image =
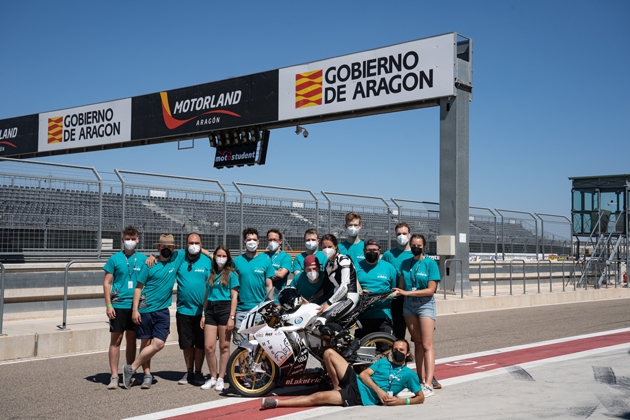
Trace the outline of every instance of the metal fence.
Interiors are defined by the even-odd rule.
[[[153,250],[152,245],[162,233],[174,234],[178,246],[184,247],[186,233],[195,232],[201,234],[204,248],[213,249],[221,243],[233,250],[242,250],[241,232],[246,227],[256,227],[263,236],[271,228],[277,228],[284,234],[284,250],[302,252],[304,230],[315,228],[321,234],[332,232],[341,242],[346,238],[345,215],[353,210],[361,215],[363,227],[361,238],[375,237],[381,240],[383,251],[396,246],[394,226],[402,220],[410,225],[412,233],[421,232],[427,237],[429,254],[436,252],[436,237],[440,232],[439,203],[395,198],[388,199],[326,191],[316,192],[308,190],[243,183],[224,185],[215,180],[117,170],[106,180],[93,168],[0,158],[0,261],[48,260],[55,259],[68,261],[73,258],[92,258],[110,254],[120,249],[120,230],[130,223],[141,231],[139,250]],[[471,207],[469,227],[470,249],[472,253],[484,253],[499,259],[503,253],[535,253],[569,255],[571,250],[570,222],[565,216]]]

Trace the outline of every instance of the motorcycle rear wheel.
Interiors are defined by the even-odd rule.
[[[396,338],[392,335],[386,333],[380,332],[375,332],[367,335],[363,337],[360,341],[361,347],[377,347],[375,355],[377,359],[386,358],[388,357],[389,353],[391,353]],[[362,371],[369,366],[365,365],[354,365],[354,368],[358,375]],[[378,348],[380,347],[385,347],[385,350]]]
[[[259,346],[255,353],[250,355],[246,348],[239,347],[233,352],[228,361],[227,370],[227,380],[231,389],[238,394],[245,397],[261,397],[266,395],[274,389],[278,380],[279,370],[277,366]],[[254,363],[257,356],[261,367],[265,372],[253,372],[253,367],[250,363]]]

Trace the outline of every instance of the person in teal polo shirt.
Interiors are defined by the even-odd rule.
[[[355,266],[364,259],[364,245],[363,241],[359,239],[359,234],[362,227],[360,215],[355,212],[351,212],[346,215],[346,222],[345,226],[347,231],[347,236],[346,240],[338,245],[338,247],[340,254],[350,256]]]
[[[132,374],[142,365],[145,374],[142,385],[144,389],[150,388],[152,383],[152,376],[150,372],[150,359],[163,348],[170,331],[170,313],[168,308],[172,303],[172,294],[177,275],[178,269],[185,257],[185,251],[174,252],[174,235],[161,235],[159,240],[155,245],[159,253],[158,261],[149,268],[149,259],[145,264],[140,272],[134,292],[132,308],[132,321],[138,325],[138,332],[137,336],[141,341],[140,352],[132,364],[125,365],[123,372],[123,383],[126,388],[130,388]]]
[[[393,265],[397,272],[397,279],[400,275],[400,268],[403,261],[413,257],[410,247],[409,241],[410,237],[410,229],[408,224],[404,222],[399,222],[395,228],[396,238],[398,246],[396,248],[386,251],[383,255],[382,260],[386,261]],[[406,325],[403,312],[404,297],[400,296],[393,299],[391,304],[394,335],[398,338],[405,338],[406,332]]]
[[[267,233],[268,250],[264,253],[270,260],[276,274],[272,278],[273,286],[279,291],[286,285],[289,273],[292,263],[292,259],[289,254],[281,250],[283,238],[282,233],[277,229],[270,229]]]
[[[275,270],[271,264],[271,260],[265,255],[260,256],[256,253],[259,244],[258,231],[254,228],[248,228],[243,231],[243,241],[247,251],[233,260],[236,272],[239,278],[239,289],[237,311],[235,317],[235,323],[233,337],[233,343],[237,345],[248,338],[237,332],[242,321],[250,310],[264,300],[267,294],[272,290],[273,286],[272,279],[275,275]]]
[[[327,259],[324,253],[318,250],[319,242],[318,230],[314,229],[307,229],[304,235],[304,240],[306,251],[295,256],[291,270],[294,275],[294,279],[297,278],[304,269],[304,259],[310,255],[315,255],[320,263],[320,267],[324,267],[327,261]]]
[[[420,234],[413,234],[410,241],[413,258],[405,261],[401,264],[401,274],[399,278],[399,287],[394,290],[394,296],[404,296],[405,300],[403,310],[403,314],[412,339],[415,345],[415,354],[418,375],[423,385],[423,391],[426,398],[434,395],[433,388],[433,376],[435,368],[435,357],[433,347],[433,336],[436,319],[436,308],[434,295],[440,276],[437,263],[425,255],[426,243],[425,237]]]
[[[312,296],[320,290],[323,282],[324,272],[319,261],[315,255],[308,255],[304,261],[304,269],[300,272],[299,276],[293,278],[291,285],[296,288],[304,300],[307,302],[311,301]],[[321,305],[326,302],[328,296],[324,296],[316,301],[312,302]]]
[[[133,295],[136,285],[137,276],[145,262],[146,256],[139,252],[134,251],[139,241],[138,229],[130,225],[123,230],[121,239],[124,249],[110,257],[103,268],[105,272],[104,285],[104,295],[106,306],[106,313],[110,322],[110,334],[109,359],[111,374],[111,379],[108,389],[118,389],[118,366],[123,333],[126,337],[126,364],[132,363],[136,356],[136,337],[137,327],[132,320],[132,307]]]
[[[360,262],[357,267],[357,277],[364,293],[379,293],[388,292],[396,287],[396,282],[397,274],[393,265],[383,260],[379,260],[380,254],[380,243],[377,239],[371,238],[365,241],[365,259]],[[357,337],[360,338],[370,333],[378,331],[393,335],[391,312],[391,299],[386,299],[379,302],[374,303],[363,313],[359,319],[362,326],[361,330],[357,331]]]
[[[320,405],[351,406],[385,405],[390,406],[420,404],[424,402],[424,397],[417,375],[406,364],[411,361],[409,343],[403,339],[395,342],[392,348],[391,359],[382,358],[358,375],[339,353],[332,349],[327,349],[324,353],[324,361],[333,386],[333,390],[319,392],[309,395],[301,396],[279,400],[274,398],[262,398],[261,403],[261,409],[271,409],[279,407],[308,407]],[[396,397],[405,388],[415,394],[412,398],[400,398]]]

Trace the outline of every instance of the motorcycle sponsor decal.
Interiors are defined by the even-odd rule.
[[[298,325],[303,322],[303,317],[299,317],[297,318],[296,318],[294,323],[297,325]]]
[[[309,385],[323,383],[325,382],[325,378],[319,374],[305,374],[298,377],[287,377],[282,381],[282,385],[286,386],[305,385]]]
[[[293,353],[291,346],[284,332],[280,330],[275,330],[269,326],[265,326],[254,335],[256,339],[274,363],[275,362],[278,366],[282,366]],[[267,336],[266,334],[272,332],[272,336]]]

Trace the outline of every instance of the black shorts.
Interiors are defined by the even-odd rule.
[[[404,297],[400,296],[392,300],[392,307],[391,307],[393,326],[394,334],[397,339],[404,339],[406,334],[406,323],[403,314]]]
[[[204,332],[200,325],[201,319],[201,315],[190,316],[178,313],[176,313],[176,319],[180,349],[184,350],[189,349],[194,347],[198,349],[204,349]]]
[[[114,333],[121,333],[125,331],[131,331],[136,332],[138,327],[132,320],[132,309],[114,308],[115,312],[115,318],[110,320],[110,332]]]
[[[376,332],[382,332],[393,335],[393,331],[392,320],[388,318],[359,318],[362,328],[358,330],[356,335],[359,339],[371,333]]]
[[[349,364],[343,378],[340,380],[339,385],[342,388],[339,392],[341,396],[342,400],[342,405],[345,407],[355,406],[359,405],[363,405],[358,385],[356,372],[354,370]]]
[[[230,314],[231,305],[231,301],[209,301],[208,307],[206,311],[205,320],[205,325],[222,326],[227,326]]]

